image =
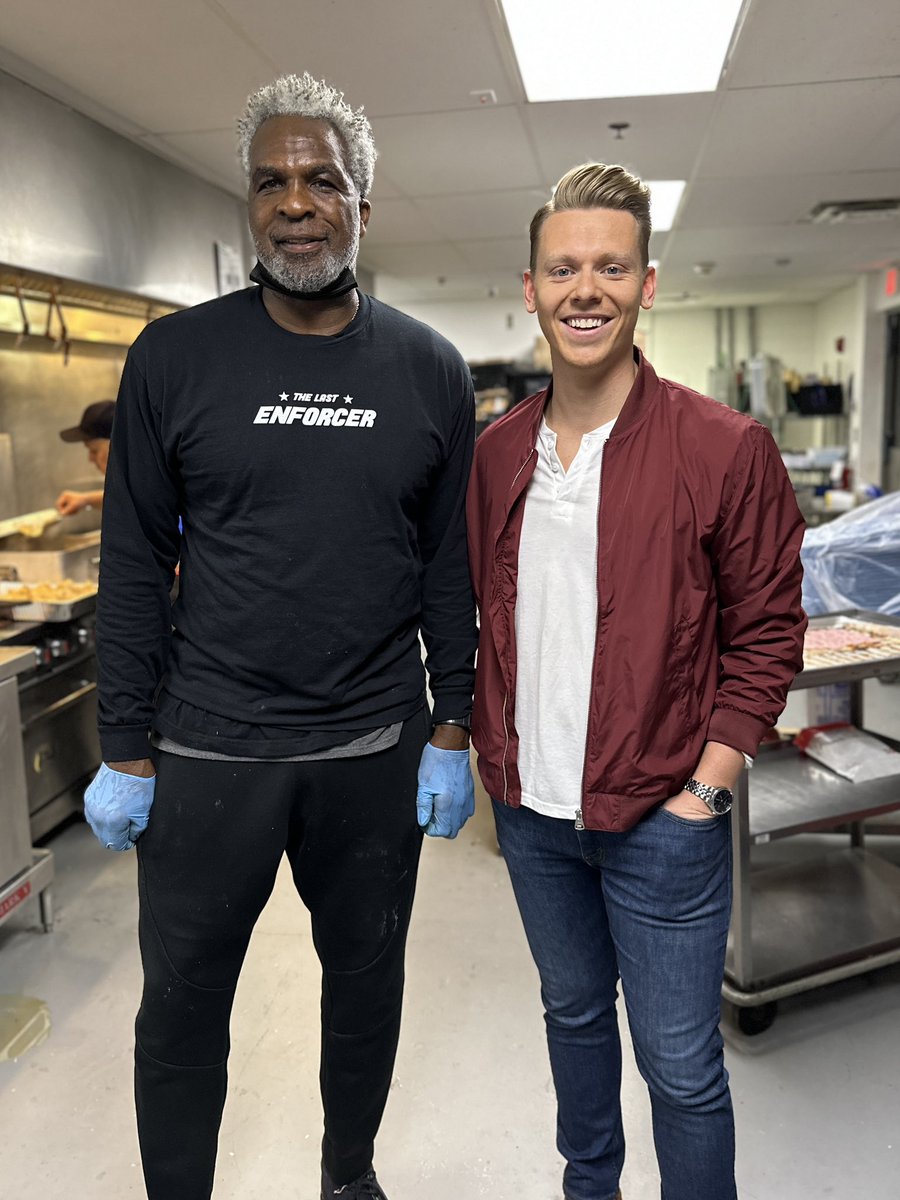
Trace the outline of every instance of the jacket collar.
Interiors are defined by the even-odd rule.
[[[637,372],[631,388],[616,421],[611,437],[620,438],[627,431],[642,421],[659,396],[659,379],[654,369],[638,348],[634,347],[633,351]],[[522,423],[520,427],[523,455],[536,445],[540,424],[546,408],[552,394],[552,380],[548,387],[528,399],[520,406]]]

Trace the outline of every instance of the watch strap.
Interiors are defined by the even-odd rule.
[[[462,718],[445,718],[433,722],[433,727],[436,728],[441,725],[445,725],[456,726],[465,729],[468,733],[471,728],[471,718],[466,717]]]
[[[694,778],[690,778],[684,786],[685,789],[705,802],[712,800],[715,795],[720,789],[719,787],[704,784]]]
[[[733,803],[733,791],[723,786],[717,786],[704,784],[692,777],[684,784],[684,789],[702,800],[713,815],[720,816],[731,810]]]

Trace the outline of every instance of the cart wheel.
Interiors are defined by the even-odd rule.
[[[737,1021],[740,1031],[748,1036],[755,1036],[764,1032],[770,1028],[774,1021],[777,1013],[777,1002],[772,1001],[755,1007],[742,1007],[737,1009]]]

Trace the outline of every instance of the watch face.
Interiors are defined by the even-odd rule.
[[[733,793],[729,790],[725,788],[720,788],[716,790],[711,799],[710,804],[715,813],[721,815],[728,813],[731,809],[733,804]]]

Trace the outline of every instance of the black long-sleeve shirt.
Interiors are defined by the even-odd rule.
[[[417,635],[422,632],[436,720],[470,712],[476,634],[465,538],[464,497],[475,437],[470,372],[454,347],[428,327],[362,294],[355,319],[336,337],[303,336],[284,330],[268,316],[257,287],[161,319],[148,326],[129,351],[120,389],[105,488],[98,624],[100,731],[104,759],[112,761],[145,757],[158,691],[204,713],[266,730],[361,731],[407,718],[422,705],[424,679]],[[164,726],[161,731],[191,746],[190,731]],[[180,589],[173,607],[168,596],[180,558]]]

